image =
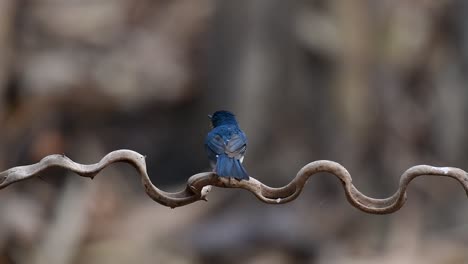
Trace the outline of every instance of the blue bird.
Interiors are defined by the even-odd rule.
[[[207,152],[210,163],[216,174],[221,177],[232,177],[238,180],[247,180],[250,178],[242,164],[247,145],[247,138],[243,131],[239,127],[234,114],[228,111],[216,111],[213,115],[209,115],[213,129],[208,134],[205,140],[205,148]]]

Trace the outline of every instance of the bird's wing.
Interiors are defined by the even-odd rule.
[[[225,152],[229,157],[237,158],[235,159],[241,159],[244,154],[245,154],[246,150],[246,146],[247,140],[245,136],[242,132],[241,134],[236,134],[232,135],[230,139],[227,142],[224,153]]]
[[[216,134],[210,136],[206,141],[206,148],[211,152],[217,154],[215,155],[225,154],[232,158],[240,159],[245,154],[246,150],[246,146],[247,140],[244,134],[240,133],[241,134],[235,134],[230,137],[230,139],[225,141],[220,135]]]
[[[215,135],[209,135],[205,143],[207,149],[216,154],[221,154],[225,152],[225,143],[221,136],[217,134],[213,134]]]

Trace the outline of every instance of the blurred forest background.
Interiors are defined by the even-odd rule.
[[[94,163],[111,150],[128,148],[146,155],[149,172],[154,183],[164,190],[180,190],[189,176],[209,169],[203,142],[210,125],[207,115],[218,109],[232,109],[249,138],[249,146],[244,164],[251,175],[272,186],[281,186],[290,181],[304,164],[319,159],[330,159],[341,163],[351,172],[355,184],[363,193],[377,198],[390,196],[395,191],[401,172],[419,163],[468,169],[467,113],[468,29],[468,0],[421,0],[415,1],[375,0],[196,0],[0,0],[0,170],[36,162],[48,154],[63,153],[80,163]],[[92,181],[61,170],[49,170],[39,178],[15,184],[0,191],[0,264],[142,263],[468,263],[468,204],[464,190],[452,179],[420,178],[410,186],[407,205],[395,214],[384,216],[368,215],[349,206],[339,181],[329,175],[313,177],[300,197],[292,203],[276,206],[261,204],[253,195],[241,190],[212,190],[208,203],[200,202],[172,210],[155,203],[145,194],[135,171],[129,165],[112,165]]]

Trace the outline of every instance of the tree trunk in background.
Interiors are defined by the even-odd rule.
[[[213,48],[209,52],[209,78],[210,96],[216,99],[216,103],[212,103],[215,108],[229,108],[238,115],[241,120],[241,126],[249,137],[248,157],[245,164],[250,164],[249,160],[262,160],[263,155],[275,155],[269,152],[275,144],[271,139],[274,133],[275,123],[281,120],[282,112],[287,110],[290,106],[286,105],[277,105],[282,93],[276,92],[292,85],[287,73],[291,66],[292,43],[294,43],[292,12],[293,8],[290,3],[280,0],[258,0],[254,1],[244,0],[239,1],[219,0],[218,5],[218,12],[214,20],[215,29],[212,37],[215,41]],[[256,169],[260,166],[252,166],[252,175],[256,175]]]
[[[11,0],[0,1],[0,124],[5,122],[5,112],[11,102],[7,97],[7,92],[10,79],[14,70],[13,60],[15,59],[14,54],[14,47],[15,35],[14,35],[16,16],[16,7],[19,1]],[[6,134],[1,128],[0,137],[0,145],[5,146]],[[5,163],[5,151],[0,151],[0,167],[4,167]]]

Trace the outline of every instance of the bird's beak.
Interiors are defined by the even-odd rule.
[[[212,115],[208,115],[208,118],[211,119],[212,119]]]

